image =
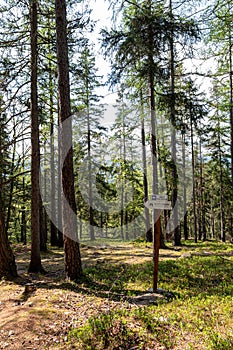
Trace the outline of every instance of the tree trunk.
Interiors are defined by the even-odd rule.
[[[218,119],[218,156],[219,160],[220,176],[219,180],[220,182],[220,215],[221,233],[221,241],[224,242],[226,241],[226,225],[225,221],[224,202],[224,187],[223,182],[222,157],[221,141],[220,130],[220,123]]]
[[[54,133],[54,104],[53,97],[54,91],[53,76],[52,63],[51,58],[48,62],[49,74],[49,105],[50,127],[50,182],[50,198],[48,198],[50,201],[50,242],[51,246],[58,246],[58,227],[56,205],[56,192],[55,169],[55,156]],[[53,54],[51,45],[49,45],[49,53],[52,57]],[[51,33],[48,35],[52,35]]]
[[[8,235],[9,226],[10,224],[11,214],[12,202],[14,186],[14,176],[13,178],[15,162],[16,146],[16,141],[15,141],[14,142],[13,149],[13,153],[12,157],[10,175],[11,180],[10,182],[9,201],[8,205],[6,223],[6,231]],[[13,120],[14,125],[13,128],[13,137],[14,141],[16,138],[16,129],[15,120]]]
[[[57,215],[58,235],[58,247],[62,248],[64,246],[64,242],[62,230],[62,195],[61,197],[62,189],[62,183],[60,174],[61,174],[61,150],[59,146],[58,149],[58,169],[57,173],[58,175],[57,182],[57,186],[58,190],[57,191]],[[59,131],[58,136],[58,145],[62,144],[61,143],[61,136]],[[58,122],[59,128],[60,130],[60,122],[58,117]]]
[[[230,91],[230,127],[231,137],[230,141],[231,159],[231,172],[232,190],[232,194],[233,192],[233,74],[232,55],[232,41],[231,26],[230,24],[229,31],[229,73]]]
[[[59,123],[61,130],[61,155],[62,189],[62,224],[64,239],[64,256],[66,276],[67,278],[75,281],[79,280],[82,273],[81,259],[78,240],[77,229],[77,222],[75,196],[74,184],[73,161],[72,134],[72,128],[70,102],[69,68],[68,54],[67,33],[66,6],[66,1],[62,0],[55,0],[56,10],[56,31],[57,49],[58,71],[58,83],[59,105]]]
[[[57,220],[56,212],[56,208],[55,187],[55,167],[54,162],[55,162],[54,141],[54,128],[53,107],[53,100],[51,88],[50,89],[50,187],[50,203],[51,209],[50,230],[50,240],[51,246],[57,246],[58,244]],[[50,80],[52,79],[50,76]],[[52,85],[52,83],[49,84]]]
[[[198,240],[202,240],[203,235],[202,234],[202,226],[203,208],[203,203],[202,188],[203,184],[202,167],[202,157],[201,140],[199,136],[199,163],[198,161],[199,169],[199,173],[198,180],[197,180],[199,185],[197,187],[197,197],[198,213]]]
[[[143,178],[144,198],[144,203],[146,203],[148,199],[148,184],[147,173],[146,154],[145,133],[144,112],[143,107],[143,103],[142,92],[140,88],[140,95],[141,113],[142,111],[141,120],[141,136],[142,154],[143,174]],[[149,209],[146,207],[144,207],[145,220],[146,228],[146,241],[148,242],[152,242],[153,238],[152,237],[152,229],[150,223],[150,218]]]
[[[5,277],[17,277],[17,270],[15,262],[15,259],[12,250],[8,241],[7,235],[5,227],[5,222],[3,210],[1,201],[1,197],[0,199],[0,243],[1,241],[0,248],[0,278]]]
[[[90,119],[89,100],[89,87],[88,82],[86,82],[87,96],[88,105],[87,106],[87,117],[88,131],[87,129],[88,135],[88,185],[89,205],[89,217],[90,235],[90,239],[91,241],[95,240],[94,225],[94,219],[93,200],[93,195],[92,180],[93,182],[92,173],[91,154],[91,136]]]
[[[126,163],[126,145],[125,126],[125,115],[123,110],[123,128],[122,132],[123,136],[123,162],[124,166],[123,173],[124,180],[123,184],[124,190],[124,200],[123,198],[124,203],[124,207],[122,207],[122,209],[124,213],[124,217],[123,221],[125,229],[125,240],[128,241],[129,239],[128,222],[128,218],[127,199],[127,193],[128,189],[126,187],[126,182],[127,184],[126,177],[126,173],[125,175],[126,169],[125,171]]]
[[[157,165],[158,161],[157,150],[156,129],[155,106],[154,80],[154,64],[155,66],[154,57],[153,29],[152,29],[150,24],[149,29],[149,45],[148,60],[150,68],[149,75],[149,82],[150,104],[151,130],[151,146],[152,168],[152,190],[153,194],[158,194],[158,172]],[[158,267],[159,253],[161,234],[161,229],[160,210],[153,210],[153,244],[154,266],[153,288],[153,292],[156,292],[157,288],[158,274]],[[151,1],[149,1],[149,5],[151,9]]]
[[[26,196],[25,181],[25,177],[23,174],[22,182],[22,186],[23,198],[22,196],[23,203],[21,211],[21,235],[20,240],[25,246],[27,243],[27,233],[26,214],[26,209],[25,205],[26,201]],[[22,162],[23,172],[25,169],[25,151],[24,138],[22,141]]]
[[[194,146],[194,142],[193,127],[193,123],[191,113],[190,111],[190,119],[191,137],[191,148],[192,166],[192,182],[193,192],[192,190],[193,196],[193,210],[194,228],[194,238],[196,244],[197,242],[197,224],[196,205],[196,195],[195,176],[195,161]]]
[[[178,223],[178,207],[177,203],[178,191],[178,176],[176,162],[176,132],[175,125],[176,127],[175,104],[175,73],[174,50],[174,44],[173,20],[172,5],[172,1],[170,0],[169,4],[170,16],[171,25],[170,40],[170,69],[171,89],[170,112],[170,118],[172,126],[171,143],[172,168],[172,206],[173,210],[172,214],[173,224],[173,246],[181,246],[181,238],[180,231]]]
[[[125,237],[124,236],[124,209],[123,211],[124,205],[124,190],[123,179],[121,179],[121,188],[120,186],[121,192],[121,203],[120,220],[120,225],[121,237],[124,242]],[[120,143],[119,147],[121,148],[119,150],[120,156],[121,159],[123,155],[122,146],[122,134],[121,136]]]
[[[40,248],[40,195],[39,180],[40,160],[39,137],[38,105],[37,76],[37,0],[32,0],[30,5],[31,31],[31,258],[29,268],[29,272],[39,273],[44,271],[41,263]]]
[[[24,244],[25,246],[27,243],[26,226],[26,210],[25,206],[22,206],[21,215],[21,231],[20,242]]]
[[[42,200],[40,195],[40,251],[46,252],[47,250],[47,216],[46,211],[43,205]]]
[[[183,223],[184,239],[187,240],[188,240],[188,232],[187,213],[187,199],[186,180],[186,170],[185,151],[185,130],[182,130],[182,161],[183,179],[183,211],[184,215],[183,219]]]

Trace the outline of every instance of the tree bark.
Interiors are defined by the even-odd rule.
[[[226,241],[226,224],[224,206],[224,186],[223,175],[222,152],[221,143],[220,126],[220,122],[218,118],[218,124],[217,128],[218,132],[218,155],[220,174],[219,173],[220,179],[219,177],[220,184],[220,214],[221,234],[221,241],[224,242]]]
[[[62,224],[64,239],[64,256],[66,276],[67,278],[75,281],[79,280],[82,273],[81,259],[78,240],[75,196],[74,185],[73,160],[73,150],[72,145],[67,151],[67,142],[69,146],[72,141],[72,125],[71,118],[70,96],[69,73],[68,47],[67,40],[66,1],[62,0],[55,0],[56,12],[56,38],[57,46],[58,84],[59,106],[59,123],[61,131],[61,148],[62,196]]]
[[[91,241],[95,240],[94,223],[94,218],[93,201],[93,197],[92,180],[93,182],[92,173],[91,154],[91,130],[90,121],[89,94],[89,90],[88,77],[86,82],[87,102],[87,125],[88,145],[88,186],[89,206],[89,214],[90,234],[90,239]]]
[[[193,226],[194,232],[194,240],[196,244],[197,242],[197,223],[196,204],[196,195],[195,176],[195,161],[194,144],[193,125],[192,117],[191,114],[191,110],[190,112],[190,122],[191,140],[191,148],[192,166],[192,182],[193,192],[192,190],[193,196],[193,210],[194,228]]]
[[[57,221],[56,204],[55,187],[56,189],[55,182],[55,160],[54,137],[54,127],[53,104],[53,90],[52,73],[51,60],[49,63],[49,106],[50,112],[49,110],[50,116],[50,204],[51,208],[50,231],[50,240],[51,246],[57,246],[58,244],[58,236]]]
[[[26,194],[25,181],[25,177],[23,174],[22,185],[22,192],[23,198],[22,196],[23,202],[23,203],[21,211],[21,236],[20,240],[25,246],[27,243],[27,232],[26,213],[26,209],[25,205],[26,201]],[[24,138],[22,141],[22,160],[23,172],[25,169],[25,151]]]
[[[39,181],[40,159],[39,134],[38,105],[37,76],[37,29],[37,0],[32,0],[30,6],[31,30],[31,258],[29,267],[28,271],[36,273],[43,272],[44,270],[41,263],[40,248],[40,194]]]
[[[47,214],[45,209],[43,205],[41,195],[40,198],[40,234],[40,251],[46,252],[47,250]]]
[[[182,130],[182,158],[183,182],[183,210],[184,214],[183,221],[183,225],[184,239],[187,240],[188,240],[188,236],[189,232],[188,231],[187,212],[187,199],[186,180],[186,168],[185,149],[185,141],[186,143],[185,136],[185,130]]]
[[[13,253],[8,240],[6,231],[5,226],[5,221],[2,203],[1,202],[1,197],[0,199],[0,243],[1,241],[0,248],[0,278],[5,277],[9,278],[10,277],[17,277],[17,270]]]
[[[64,239],[62,231],[62,195],[61,197],[62,189],[62,182],[61,175],[60,177],[62,167],[61,166],[61,150],[59,146],[58,148],[58,169],[57,174],[58,172],[57,185],[57,214],[58,234],[58,247],[62,248],[64,245]],[[58,145],[62,144],[61,143],[61,136],[59,131],[58,136]],[[59,130],[60,128],[60,123],[59,118],[58,116],[58,120]]]
[[[232,43],[231,24],[229,27],[229,73],[230,93],[230,117],[230,132],[231,136],[230,141],[231,161],[231,172],[232,192],[233,195],[233,73],[232,54]]]
[[[150,104],[151,130],[151,146],[152,168],[152,194],[158,194],[158,170],[157,165],[158,161],[157,150],[156,127],[155,106],[154,78],[154,64],[155,66],[154,57],[154,49],[153,34],[153,30],[150,23],[149,28],[149,41],[148,60],[150,69],[149,72],[149,82]],[[157,288],[158,276],[158,270],[159,252],[161,236],[161,225],[160,214],[159,210],[153,210],[153,253],[154,265],[153,288],[153,292],[156,292]],[[149,9],[151,13],[151,0],[149,2]]]
[[[9,201],[7,210],[6,225],[6,232],[8,233],[10,223],[11,215],[11,211],[13,195],[14,185],[14,176],[13,178],[15,164],[16,146],[16,142],[15,140],[14,142],[13,147],[13,151],[11,165],[10,178],[11,176],[10,186],[9,197]],[[14,141],[16,138],[16,129],[15,120],[13,120],[14,125],[13,128],[13,137]]]
[[[180,229],[178,223],[178,208],[177,204],[178,188],[178,176],[176,162],[176,152],[177,154],[176,145],[176,132],[175,125],[176,127],[175,102],[175,73],[174,50],[174,39],[173,20],[172,5],[172,1],[170,0],[169,4],[170,16],[171,25],[170,40],[170,69],[171,89],[170,112],[170,118],[172,126],[171,142],[172,168],[172,197],[173,219],[173,246],[181,246],[181,240]]]
[[[144,203],[146,203],[148,199],[148,183],[147,174],[146,153],[145,132],[144,112],[143,107],[143,102],[142,91],[140,88],[140,94],[141,114],[141,136],[142,154],[143,174],[143,178],[144,198]],[[145,217],[146,231],[146,241],[151,243],[153,239],[152,234],[152,229],[150,223],[150,217],[149,210],[145,205],[144,210]]]

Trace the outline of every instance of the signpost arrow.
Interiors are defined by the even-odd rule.
[[[171,202],[166,200],[148,200],[145,204],[146,207],[150,209],[157,209],[166,210],[170,210],[172,209],[171,204]]]

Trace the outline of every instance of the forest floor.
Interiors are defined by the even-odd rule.
[[[109,243],[98,245],[81,245],[81,251],[84,273],[82,280],[78,285],[64,279],[63,258],[63,250],[51,249],[42,255],[43,268],[48,272],[44,275],[27,274],[30,255],[30,246],[15,245],[14,248],[19,276],[15,281],[0,280],[0,349],[24,350],[29,349],[110,349],[132,349],[157,350],[161,349],[188,350],[196,349],[225,350],[233,349],[233,245],[229,243],[204,242],[196,244],[191,241],[178,249],[169,248],[160,250],[159,277],[160,292],[156,294],[149,292],[153,277],[153,254],[151,244],[141,243]]]

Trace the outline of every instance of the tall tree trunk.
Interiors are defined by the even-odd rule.
[[[53,73],[52,60],[50,59],[48,60],[49,80],[49,106],[50,128],[50,185],[50,198],[47,199],[50,200],[50,240],[51,246],[59,246],[58,237],[58,224],[57,220],[56,199],[56,189],[55,166],[55,156],[54,133],[54,99],[53,101],[54,92]],[[51,41],[48,48],[51,58],[53,54],[53,45]],[[49,37],[51,38],[52,34],[49,28]],[[50,18],[48,24],[50,26]]]
[[[190,113],[190,119],[191,137],[191,148],[192,166],[192,186],[193,192],[192,190],[193,198],[193,210],[194,228],[194,238],[196,244],[197,242],[197,223],[196,204],[196,195],[195,176],[195,163],[194,144],[194,138],[193,127],[193,123],[191,114],[191,110]]]
[[[21,233],[20,238],[21,244],[22,242],[25,246],[27,243],[26,226],[26,209],[24,205],[22,206],[21,215],[21,225],[20,223],[21,229]]]
[[[46,145],[44,142],[44,180],[43,182],[44,192],[42,197],[42,193],[40,196],[40,251],[46,252],[47,250],[48,227],[47,226],[47,213],[45,207],[44,207],[42,198],[43,196],[44,201],[46,204],[48,200],[47,195],[48,191],[47,189],[48,177],[46,165]]]
[[[174,50],[174,39],[173,20],[172,5],[172,1],[170,0],[169,4],[170,18],[171,23],[170,40],[170,79],[171,89],[170,112],[170,118],[172,126],[171,143],[172,167],[172,198],[173,218],[172,216],[173,222],[173,246],[181,246],[181,238],[180,231],[178,223],[178,207],[177,203],[178,191],[178,176],[176,162],[176,152],[177,154],[176,145],[176,131],[175,126],[176,128],[175,103],[175,73]]]
[[[40,251],[46,252],[47,250],[47,216],[45,208],[44,208],[41,196],[40,194]]]
[[[230,141],[231,159],[231,172],[232,190],[232,196],[233,194],[233,73],[232,54],[232,43],[231,24],[229,27],[229,73],[230,91],[230,123],[231,137]]]
[[[61,146],[62,178],[62,224],[64,239],[64,256],[66,277],[71,280],[78,281],[82,273],[82,269],[80,252],[78,240],[77,227],[77,223],[74,182],[73,161],[72,134],[71,109],[70,104],[69,62],[68,57],[67,31],[66,8],[66,0],[55,0],[56,12],[56,35],[57,49],[58,71],[58,83],[59,105],[59,122],[61,130]]]
[[[9,197],[9,201],[7,210],[6,227],[6,232],[8,233],[10,223],[11,215],[11,211],[13,195],[14,185],[14,178],[13,176],[15,163],[16,145],[16,129],[15,120],[13,120],[14,125],[13,128],[13,137],[14,141],[13,148],[13,153],[11,163],[10,178],[11,176],[10,186]]]
[[[23,194],[22,197],[23,203],[21,211],[21,236],[20,240],[25,246],[27,243],[27,235],[26,214],[26,209],[25,205],[26,199],[25,178],[24,174],[23,176],[22,181],[22,190]],[[24,138],[22,141],[22,162],[23,172],[25,168],[25,162],[24,164],[25,156],[25,151]]]
[[[200,163],[200,233],[199,235],[203,242],[204,241],[206,240],[206,222],[205,218],[206,214],[205,209],[204,190],[203,192],[204,185],[203,180],[204,182],[203,175],[203,169],[202,150],[201,139],[200,137],[199,144]]]
[[[156,129],[155,106],[154,80],[154,64],[155,66],[154,58],[154,54],[153,31],[151,24],[149,27],[149,45],[148,60],[150,68],[149,75],[149,81],[150,103],[151,130],[151,146],[152,168],[152,190],[153,194],[158,194],[158,170],[157,165],[158,161],[157,150]],[[158,273],[158,267],[159,253],[161,234],[161,229],[160,210],[153,210],[153,244],[154,266],[153,286],[153,290],[155,293],[157,289]],[[148,3],[150,12],[151,12],[151,0]]]
[[[40,159],[39,136],[38,106],[37,76],[37,0],[32,0],[30,4],[31,37],[31,258],[29,268],[29,272],[39,273],[44,271],[41,263],[40,248],[40,196],[39,179]]]
[[[197,196],[198,212],[198,239],[201,240],[202,240],[203,235],[202,226],[202,219],[204,214],[203,211],[203,198],[202,189],[203,183],[202,164],[202,153],[201,144],[201,140],[199,137],[199,180],[199,186],[196,187],[198,187]]]
[[[187,240],[188,240],[188,232],[187,213],[187,199],[186,180],[186,169],[185,150],[185,130],[183,130],[182,133],[182,159],[183,177],[183,211],[184,215],[183,219],[183,223],[184,239]]]
[[[52,83],[50,83],[50,187],[50,203],[51,209],[50,230],[50,240],[51,246],[56,246],[58,245],[57,222],[56,207],[55,186],[55,161],[54,140],[54,128],[53,107],[53,98],[51,88]],[[50,82],[52,78],[53,77],[50,77]]]
[[[142,91],[140,88],[140,95],[141,115],[141,135],[142,155],[143,174],[143,178],[144,198],[144,203],[146,203],[148,199],[148,183],[147,174],[146,153],[145,132],[144,111],[143,106],[143,102]],[[145,205],[144,208],[145,219],[146,229],[146,241],[148,242],[152,242],[152,231],[150,223],[150,217],[149,210]]]
[[[123,241],[125,239],[124,234],[124,202],[124,188],[123,179],[121,179],[121,188],[120,186],[121,191],[121,195],[120,202],[121,200],[120,208],[121,206],[120,215],[120,223],[121,237]],[[122,134],[121,136],[120,143],[119,148],[120,146],[119,154],[120,152],[120,157],[121,159],[123,155],[122,146]]]
[[[95,240],[94,225],[94,219],[93,200],[93,191],[92,180],[93,182],[92,173],[91,154],[91,135],[90,118],[89,99],[89,86],[88,81],[86,81],[87,99],[87,122],[88,146],[88,186],[89,206],[89,215],[90,237],[91,241]]]
[[[123,184],[124,192],[124,207],[122,207],[122,209],[124,213],[124,219],[123,221],[125,229],[125,240],[128,241],[129,239],[128,223],[128,219],[127,200],[127,195],[128,189],[126,188],[127,184],[126,177],[126,168],[125,170],[126,164],[126,138],[125,133],[126,135],[125,128],[125,115],[123,110],[123,112],[123,152],[123,167],[124,165],[123,172],[123,176],[124,180]]]
[[[222,159],[221,139],[220,132],[220,123],[218,119],[218,152],[219,164],[220,172],[219,176],[220,186],[220,214],[221,232],[221,241],[224,242],[226,241],[226,225],[225,221],[224,202],[224,193],[223,178]]]
[[[61,163],[61,150],[59,146],[58,148],[58,160],[57,164],[58,168],[57,174],[58,172],[57,185],[57,215],[58,235],[58,247],[62,248],[64,245],[64,240],[62,230],[62,194],[61,196],[62,190],[62,181],[61,176],[60,176],[62,172]],[[61,143],[60,125],[59,116],[58,118],[59,131],[58,134],[58,145],[62,144]]]
[[[157,149],[156,140],[155,117],[155,108],[154,85],[154,78],[153,74],[150,74],[150,97],[151,119],[151,145],[152,167],[152,190],[153,194],[158,194],[158,180],[157,159]],[[154,265],[154,273],[153,290],[155,293],[157,289],[158,271],[158,266],[159,252],[161,236],[161,229],[160,210],[153,210],[153,243]]]

